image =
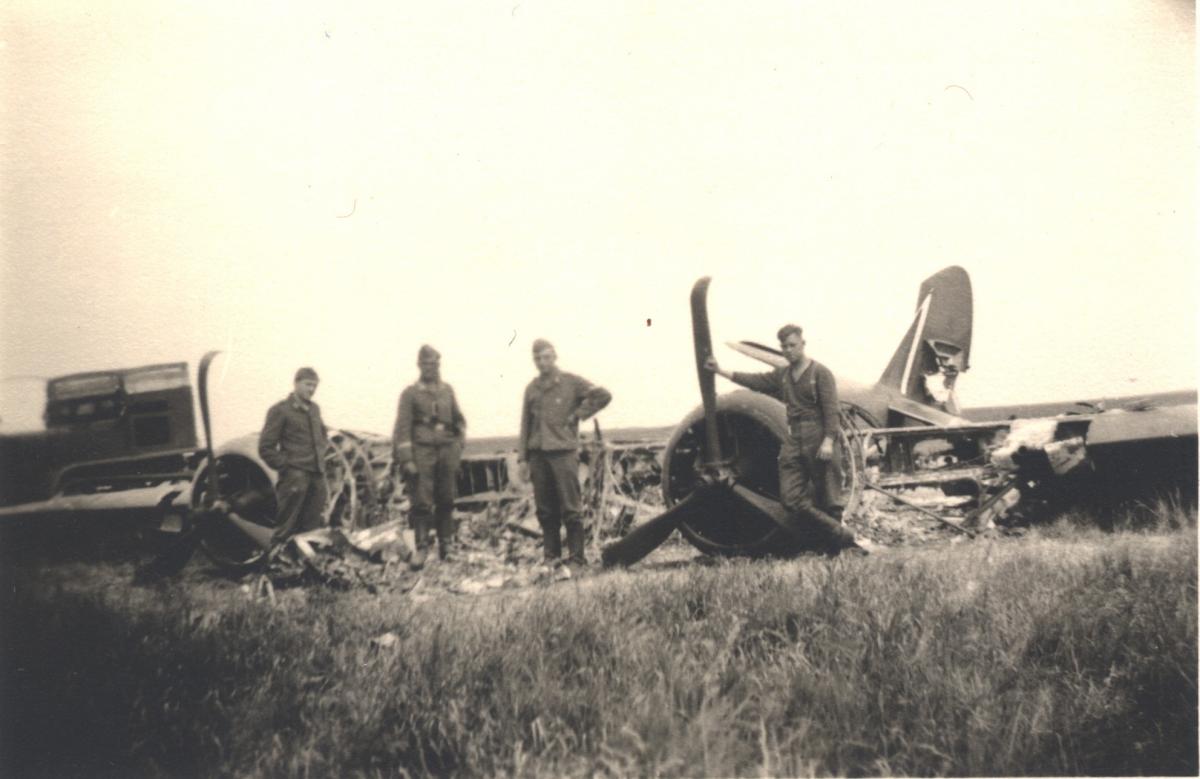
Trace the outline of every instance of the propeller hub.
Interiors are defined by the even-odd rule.
[[[730,487],[737,481],[737,474],[730,462],[726,461],[712,463],[705,463],[701,465],[698,475],[703,487],[714,487],[719,486]]]

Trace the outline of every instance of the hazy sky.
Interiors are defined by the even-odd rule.
[[[183,360],[222,348],[214,397],[217,439],[258,428],[268,405],[288,392],[295,367],[310,363],[323,375],[318,398],[331,425],[390,432],[398,391],[414,379],[418,345],[437,345],[475,435],[514,433],[535,336],[555,341],[562,365],[612,389],[603,425],[672,424],[697,402],[686,298],[693,280],[710,273],[714,338],[769,340],[785,320],[804,325],[811,353],[845,377],[876,379],[909,322],[920,280],[945,265],[962,264],[976,285],[973,366],[959,386],[966,406],[1166,390],[1196,386],[1196,176],[1194,6],[1161,0],[881,3],[594,3],[550,1],[399,3],[69,3],[17,0],[0,9],[2,86],[0,416],[11,431],[39,414],[41,385],[22,377]],[[758,365],[721,349],[726,368]]]

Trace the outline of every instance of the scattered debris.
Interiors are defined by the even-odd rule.
[[[1087,462],[1086,446],[1077,421],[1069,416],[956,425],[857,430],[858,461],[863,465],[863,494],[845,521],[871,540],[894,545],[920,543],[938,538],[946,530],[969,536],[987,530],[1008,532],[1021,515],[1015,510],[1027,494],[1037,494],[1042,485],[1075,471]],[[884,494],[892,506],[881,504]]]
[[[430,556],[422,571],[409,570],[414,554],[403,485],[392,480],[387,440],[355,433],[359,474],[366,461],[377,483],[356,493],[376,496],[375,517],[384,521],[361,529],[328,528],[295,536],[281,553],[273,556],[254,588],[255,596],[274,598],[274,588],[314,583],[339,589],[430,594],[436,591],[470,596],[570,579],[576,575],[568,565],[547,566],[542,563],[541,530],[537,523],[530,486],[514,478],[517,472],[512,453],[473,457],[460,474],[460,489],[470,490],[456,501],[457,545],[449,561]],[[1084,440],[1059,418],[996,423],[858,430],[847,440],[857,446],[854,462],[855,500],[843,519],[864,541],[886,546],[931,544],[1002,530],[1032,479],[1067,473],[1085,461]],[[590,555],[598,560],[598,546],[664,511],[661,483],[662,443],[651,441],[606,442],[597,430],[581,449],[581,483]]]
[[[932,518],[943,525],[970,536],[974,535],[970,530],[944,516],[940,515],[916,502],[897,493],[889,492],[874,484],[868,484],[869,487],[899,503]]]
[[[374,637],[370,641],[370,647],[375,650],[386,649],[391,649],[399,645],[399,636],[393,632],[389,631]]]

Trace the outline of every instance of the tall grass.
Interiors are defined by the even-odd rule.
[[[847,775],[1193,774],[1197,773],[1197,642],[1196,539],[1193,520],[1170,532],[1103,535],[1062,530],[1014,541],[984,541],[855,560],[810,559],[608,574],[513,595],[429,600],[313,591],[289,593],[273,606],[226,587],[134,589],[80,569],[77,579],[8,577],[3,598],[3,754],[4,775],[130,775],[394,776],[399,774],[538,775]],[[392,647],[371,642],[389,630],[400,637]]]

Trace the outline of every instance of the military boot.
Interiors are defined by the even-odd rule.
[[[451,508],[438,508],[437,517],[436,532],[437,536],[439,557],[442,561],[450,561],[452,557],[452,551],[455,532],[455,522]]]
[[[560,528],[557,524],[549,528],[546,524],[542,524],[543,538],[543,562],[548,565],[552,566],[558,564],[562,554],[562,545],[560,532]]]
[[[566,522],[566,529],[567,545],[569,557],[569,563],[576,566],[586,566],[586,560],[584,551],[585,535],[584,529],[580,520]]]
[[[409,562],[410,568],[415,571],[424,567],[428,554],[428,550],[431,544],[429,524],[427,518],[414,516],[410,519],[414,532],[415,550]]]

